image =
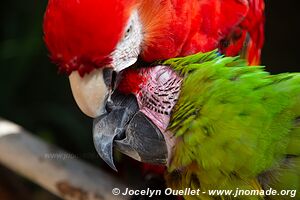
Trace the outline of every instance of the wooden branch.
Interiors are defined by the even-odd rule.
[[[29,133],[19,126],[13,123],[0,118],[0,161],[3,165],[27,178],[55,194],[64,199],[71,200],[126,200],[130,198],[127,196],[115,196],[111,193],[114,188],[118,188],[122,191],[125,191],[126,186],[118,180],[110,175],[100,170],[95,168],[88,164],[75,158],[63,159],[63,155],[72,155],[60,149],[44,142]]]

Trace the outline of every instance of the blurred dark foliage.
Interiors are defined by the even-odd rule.
[[[273,73],[294,72],[300,72],[300,63],[299,59],[300,51],[300,29],[299,25],[300,15],[300,2],[296,0],[279,1],[273,0],[265,0],[266,4],[266,37],[265,44],[264,48],[262,52],[262,64],[267,66],[267,70]]]
[[[1,22],[0,43],[0,116],[15,122],[47,141],[55,144],[99,166],[105,166],[94,151],[91,132],[92,121],[80,112],[72,98],[67,77],[57,73],[57,68],[49,61],[43,41],[42,25],[43,13],[48,0],[32,0],[26,1],[12,0],[2,2],[0,17]],[[300,71],[300,62],[298,58],[300,52],[299,31],[300,8],[298,0],[278,1],[266,0],[266,42],[263,50],[262,64],[267,66],[267,70],[273,73]],[[33,184],[13,174],[6,169],[0,168],[0,195],[10,195],[8,190],[30,195],[30,199],[57,199],[39,188]],[[133,169],[131,173],[127,173],[127,178],[136,175]],[[10,199],[18,199],[17,195]],[[133,164],[128,167],[134,168]]]
[[[0,58],[1,65],[0,72],[1,76],[0,83],[1,98],[0,103],[0,115],[17,123],[25,127],[31,131],[69,150],[81,149],[90,150],[86,149],[91,141],[90,132],[90,120],[80,113],[72,99],[68,83],[66,76],[58,75],[56,67],[49,61],[47,52],[43,42],[42,24],[43,18],[43,13],[47,2],[46,0],[32,1],[14,1],[5,1],[5,6],[1,7],[1,18],[2,22]]]

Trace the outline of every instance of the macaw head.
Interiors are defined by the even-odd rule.
[[[49,0],[48,6],[44,18],[44,38],[52,59],[59,66],[59,70],[68,73],[73,94],[78,105],[85,114],[91,117],[99,116],[104,110],[103,106],[111,85],[105,82],[112,78],[112,74],[104,71],[114,71],[118,72],[130,66],[136,62],[140,53],[140,46],[142,42],[142,32],[140,20],[137,13],[135,0],[111,0],[107,1],[95,0]]]
[[[140,16],[137,9],[138,5],[135,0],[111,0],[107,1],[95,0],[49,0],[44,19],[44,38],[52,60],[59,66],[59,70],[68,74],[73,95],[80,109],[87,115],[94,118],[94,139],[96,148],[101,157],[114,168],[112,160],[112,149],[114,145],[122,152],[140,161],[156,163],[166,163],[167,146],[160,129],[151,120],[156,115],[147,116],[140,107],[147,103],[138,97],[140,88],[146,86],[147,78],[142,78],[140,71],[125,71],[136,62],[141,52],[141,46],[144,40],[151,40],[151,36],[147,35],[150,31],[155,32],[155,23],[151,26],[146,26],[149,16]],[[156,6],[150,1],[144,1],[150,6]],[[144,9],[139,6],[139,10]],[[148,15],[146,10],[144,15]]]

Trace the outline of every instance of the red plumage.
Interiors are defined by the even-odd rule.
[[[98,0],[49,0],[48,6],[44,18],[44,38],[47,46],[51,54],[52,59],[59,64],[61,70],[70,73],[71,71],[78,70],[82,75],[87,72],[90,72],[93,68],[98,68],[110,62],[110,54],[113,50],[121,37],[123,33],[123,29],[128,19],[134,1],[130,0],[121,0],[123,1],[113,0],[106,1]]]
[[[220,41],[224,38],[243,20],[247,13],[248,9],[248,5],[247,1],[229,0],[191,0],[187,1],[181,0],[177,1],[173,0],[159,2],[162,2],[154,8],[148,6],[147,10],[159,10],[162,12],[156,11],[152,12],[152,19],[156,21],[154,24],[159,24],[153,29],[147,30],[148,26],[146,24],[146,34],[149,35],[150,40],[146,38],[143,49],[142,56],[144,60],[149,61],[172,58],[173,57],[189,55],[200,51],[205,52],[212,50],[218,47]],[[142,19],[143,21],[143,12],[141,12]]]
[[[121,75],[122,79],[120,80],[118,88],[119,92],[123,93],[124,94],[136,93],[136,92],[140,91],[140,84],[144,82],[147,77],[145,77],[141,74],[138,73],[138,70],[132,69],[125,69],[127,70],[123,71]]]
[[[141,46],[141,58],[149,62],[193,54],[200,51],[206,52],[219,47],[224,54],[231,55],[237,55],[243,48],[247,39],[246,34],[251,35],[247,43],[248,47],[247,55],[250,63],[257,63],[260,58],[260,52],[263,43],[264,11],[264,0],[157,0],[111,0],[107,1],[99,0],[49,0],[44,22],[45,40],[53,60],[59,64],[61,70],[69,73],[77,69],[82,76],[92,70],[106,65],[111,62],[111,54],[115,49],[117,44],[122,38],[127,23],[133,8],[137,8],[143,27],[143,42]]]
[[[241,50],[244,50],[245,55],[250,65],[256,65],[260,63],[261,52],[264,42],[264,27],[265,19],[264,12],[265,6],[263,0],[248,0],[249,8],[246,16],[243,20],[238,26],[234,27],[233,31],[224,39],[224,43],[220,44],[219,48],[223,51],[222,52],[229,56],[235,56],[240,53]]]
[[[186,1],[157,1],[161,4],[155,4],[150,0],[144,0],[145,5],[141,10],[141,15],[145,30],[145,41],[142,48],[141,58],[149,62],[193,54],[200,51],[205,52],[212,50],[219,47],[221,52],[229,56],[236,56],[246,49],[246,57],[249,63],[255,65],[260,61],[260,54],[264,39],[264,4],[263,0],[206,0],[198,1],[194,0]],[[137,89],[139,79],[134,78],[134,84],[132,84],[132,73],[129,77],[124,76],[124,82],[120,86],[127,94],[129,90],[134,93]]]

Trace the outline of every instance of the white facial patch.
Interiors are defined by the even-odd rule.
[[[142,36],[142,25],[138,15],[138,13],[136,9],[132,14],[130,18],[123,37],[121,41],[118,44],[115,50],[111,55],[112,59],[112,65],[115,71],[119,72],[120,71],[134,64],[137,60],[141,50]]]

